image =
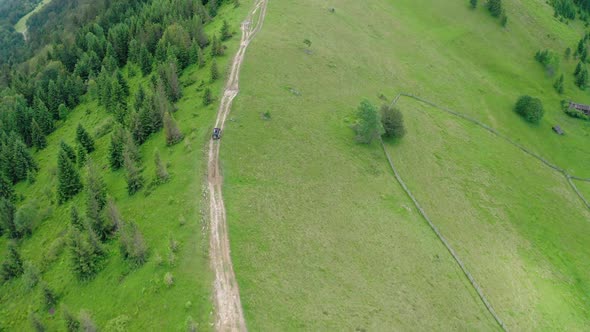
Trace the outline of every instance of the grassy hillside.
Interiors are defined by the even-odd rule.
[[[44,218],[40,220],[31,237],[23,240],[20,249],[23,260],[31,262],[42,270],[41,278],[57,293],[59,304],[54,315],[43,308],[39,286],[27,292],[23,277],[0,286],[0,329],[24,331],[30,329],[29,311],[37,312],[48,330],[63,330],[62,307],[67,306],[75,315],[81,310],[88,310],[99,328],[112,331],[118,324],[126,330],[184,330],[189,317],[193,318],[201,329],[207,330],[212,319],[212,307],[210,296],[212,277],[209,270],[207,227],[204,217],[206,213],[202,186],[205,172],[205,144],[209,139],[218,103],[204,107],[201,98],[204,88],[210,86],[216,98],[221,92],[227,65],[236,49],[240,38],[232,38],[226,44],[226,55],[216,59],[222,75],[216,82],[210,84],[210,59],[204,69],[192,64],[181,76],[184,96],[176,105],[179,110],[173,114],[186,137],[184,141],[171,147],[166,146],[163,130],[141,145],[144,177],[148,183],[155,177],[154,152],[157,148],[171,175],[171,180],[150,190],[145,189],[131,197],[127,194],[124,169],[114,172],[109,169],[107,153],[111,135],[96,137],[96,151],[89,155],[103,175],[109,195],[114,198],[124,219],[137,222],[149,248],[149,261],[138,269],[132,269],[120,254],[118,241],[114,239],[106,243],[107,258],[100,273],[89,282],[79,282],[70,270],[70,255],[66,243],[71,205],[84,210],[86,196],[82,194],[64,205],[52,205],[55,199],[57,156],[60,139],[74,145],[76,127],[80,122],[93,134],[111,120],[111,115],[88,96],[48,138],[48,147],[34,155],[41,168],[34,184],[20,183],[16,192],[28,198],[19,204],[37,204]],[[236,9],[228,4],[218,14],[229,22],[232,30],[239,33],[239,24],[249,9],[250,1],[242,1],[242,5]],[[131,86],[132,96],[140,84],[147,85],[150,77],[143,77],[138,67],[132,70],[137,74],[129,76],[129,64],[123,71]],[[206,32],[211,34],[220,30],[222,21],[217,20],[206,26]],[[171,262],[169,245],[171,238],[179,243],[179,248]],[[174,286],[168,287],[164,281],[164,275],[170,271],[174,278]],[[4,258],[7,239],[2,237],[0,243]]]
[[[550,48],[562,55],[566,47],[574,48],[584,31],[578,23],[565,25],[552,17],[552,8],[543,2],[522,0],[506,3],[509,22],[505,29],[482,8],[470,10],[466,1],[339,1],[332,14],[324,1],[306,0],[288,3],[270,2],[265,27],[249,51],[242,77],[242,88],[224,138],[222,154],[233,257],[247,319],[250,329],[404,329],[498,329],[450,258],[395,181],[377,144],[366,146],[353,143],[352,116],[362,97],[379,104],[379,94],[392,99],[400,90],[416,94],[484,121],[577,176],[589,177],[590,148],[587,143],[590,129],[586,123],[567,118],[559,108],[559,100],[569,98],[588,103],[590,98],[573,85],[573,70],[578,61],[561,59],[566,79],[566,96],[558,95],[540,64],[533,57],[537,50]],[[590,250],[587,246],[590,215],[560,176],[511,146],[474,127],[442,116],[420,113],[422,106],[405,101],[399,103],[408,121],[408,137],[397,144],[387,145],[408,183],[475,276],[509,329],[583,329],[590,324],[588,308]],[[511,109],[521,93],[540,97],[545,104],[546,116],[536,127],[523,122]],[[549,128],[559,122],[568,135],[559,137]],[[307,38],[313,42],[308,52],[302,41]],[[270,112],[270,120],[264,120],[263,112]]]

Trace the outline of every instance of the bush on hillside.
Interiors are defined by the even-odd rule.
[[[474,9],[477,7],[478,1],[479,0],[470,0],[470,6],[473,10]]]
[[[367,100],[363,100],[359,106],[356,115],[358,120],[354,128],[356,132],[356,138],[357,142],[366,144],[370,144],[372,140],[380,136],[382,132],[382,127],[379,120],[379,115],[377,111],[376,107]]]
[[[543,105],[540,99],[531,97],[527,95],[524,95],[519,98],[515,106],[515,111],[520,115],[527,121],[531,123],[538,123],[544,115]]]
[[[590,117],[583,113],[577,110],[568,108],[564,110],[565,114],[573,118],[581,119],[586,121],[590,121]]]
[[[402,138],[406,133],[404,125],[403,116],[400,110],[396,108],[384,104],[381,108],[381,122],[383,126],[384,132],[384,137]]]

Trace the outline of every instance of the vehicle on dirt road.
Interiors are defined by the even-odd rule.
[[[221,128],[214,128],[213,132],[212,137],[214,140],[217,140],[221,138]]]

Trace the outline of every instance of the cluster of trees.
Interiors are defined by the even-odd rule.
[[[382,105],[380,111],[368,100],[363,100],[359,106],[356,113],[357,121],[353,127],[356,133],[356,141],[360,143],[369,144],[375,139],[381,136],[392,138],[402,138],[406,133],[402,114],[400,110],[385,104]]]
[[[527,95],[519,97],[514,108],[515,112],[522,116],[527,122],[533,123],[537,123],[540,121],[544,114],[543,106],[541,100]]]
[[[83,100],[93,98],[115,119],[107,155],[111,170],[125,169],[128,193],[133,194],[145,187],[140,147],[153,134],[163,130],[167,145],[178,144],[184,136],[174,118],[175,104],[183,95],[179,74],[189,65],[210,66],[211,81],[218,79],[220,75],[215,58],[225,54],[223,42],[232,36],[231,28],[225,20],[217,33],[207,34],[203,27],[217,15],[218,7],[226,1],[238,5],[238,0],[54,0],[29,20],[29,41],[25,44],[20,33],[16,39],[27,50],[18,56],[15,47],[0,50],[0,233],[16,241],[31,234],[39,218],[38,207],[15,194],[13,185],[24,180],[33,181],[39,168],[31,152],[47,147],[47,136],[68,119],[69,112]],[[85,207],[71,207],[67,238],[71,270],[81,280],[88,280],[100,271],[109,253],[105,246],[110,241],[117,239],[121,254],[131,266],[138,267],[147,261],[149,250],[138,224],[123,219],[113,199],[109,197],[99,169],[94,166],[92,158],[96,149],[94,137],[79,123],[72,141],[76,144],[60,143],[57,155],[57,186],[53,203],[65,205],[75,196],[85,195]],[[44,305],[54,307],[60,299],[48,285],[39,281],[39,272],[29,273],[19,254],[17,242],[11,243],[0,269],[0,281],[25,276],[32,288],[39,283]],[[155,173],[150,185],[165,183],[170,177],[165,164],[157,150],[154,155]],[[150,79],[133,92],[127,79],[138,72]],[[70,314],[66,319],[69,328],[80,328],[83,320]],[[209,105],[214,99],[209,88],[204,88],[203,103]],[[35,328],[42,328],[42,322],[32,313],[31,322]],[[28,55],[42,48],[42,52],[28,59]],[[0,28],[0,44],[5,36]],[[5,50],[11,57],[3,57]]]
[[[490,14],[494,17],[500,18],[500,22],[502,26],[506,26],[508,22],[508,18],[506,14],[502,4],[502,0],[487,0],[485,5]],[[469,0],[470,7],[473,9],[476,9],[478,5],[478,0]]]

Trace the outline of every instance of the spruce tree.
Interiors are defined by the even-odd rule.
[[[226,19],[225,21],[224,19],[223,24],[221,30],[221,40],[224,41],[229,39],[233,36],[232,35],[229,24]]]
[[[106,204],[106,186],[100,175],[99,171],[95,168],[94,164],[90,161],[87,171],[87,179],[86,192],[87,196],[86,203],[86,215],[91,227],[101,240],[106,240],[111,234],[113,230],[113,226],[103,215],[103,211]]]
[[[123,128],[118,127],[111,136],[111,141],[108,152],[109,158],[109,164],[112,170],[117,170],[123,166],[124,162],[123,154],[125,143],[125,133]]]
[[[83,167],[85,165],[87,158],[87,152],[85,148],[80,144],[78,144],[77,147],[77,159],[78,165],[79,167]]]
[[[142,45],[140,50],[139,57],[139,63],[142,73],[144,76],[149,75],[149,74],[152,70],[152,56],[144,45]]]
[[[64,151],[69,160],[73,163],[76,163],[76,153],[74,149],[69,145],[63,141],[60,141],[60,151]]]
[[[14,189],[11,182],[10,181],[6,175],[0,172],[0,199],[4,198],[10,201],[13,200],[14,196]],[[2,228],[1,224],[0,226],[0,230]]]
[[[81,124],[78,124],[78,126],[76,130],[76,141],[85,149],[87,153],[89,153],[93,152],[95,148],[94,145],[94,141],[90,135],[86,130]]]
[[[133,266],[137,267],[145,263],[147,259],[148,250],[143,236],[136,224],[123,222],[120,227],[119,234],[120,248],[122,256],[129,261],[130,261]]]
[[[16,244],[11,242],[8,247],[8,254],[5,260],[1,265],[0,274],[1,279],[6,281],[11,279],[16,278],[23,274],[24,270],[22,260],[16,246]]]
[[[35,119],[33,119],[31,124],[32,130],[32,137],[33,145],[39,150],[45,148],[47,144],[45,134]]]
[[[100,258],[102,253],[94,246],[89,241],[88,236],[84,236],[82,232],[73,226],[69,231],[68,242],[72,270],[79,280],[86,280],[95,275],[99,268]]]
[[[9,238],[15,239],[19,237],[18,230],[15,223],[15,219],[16,209],[13,203],[9,199],[5,198],[0,198],[0,224],[3,231],[7,233]]]
[[[140,170],[137,165],[135,160],[131,157],[129,153],[126,151],[124,156],[125,160],[126,175],[127,187],[128,194],[132,195],[141,190],[144,184],[144,180]]]
[[[167,145],[173,145],[181,141],[184,137],[177,125],[175,120],[168,111],[164,116],[164,126],[166,141]]]
[[[84,229],[84,225],[85,223],[83,218],[79,213],[76,207],[72,205],[70,212],[70,221],[71,225],[79,230],[83,230]]]
[[[217,80],[219,76],[219,73],[216,60],[214,59],[213,59],[211,67],[211,81],[213,82]]]
[[[199,68],[201,68],[205,66],[205,61],[204,54],[202,48],[199,47],[197,53],[197,63]]]
[[[166,165],[162,162],[159,151],[156,149],[154,154],[155,172],[156,170],[155,178],[155,182],[158,183],[163,183],[167,182],[169,178],[169,174],[167,170]]]
[[[206,106],[210,105],[213,101],[213,99],[210,88],[206,88],[203,95],[203,105]]]
[[[78,172],[71,161],[66,152],[62,149],[59,153],[58,158],[58,201],[60,204],[67,201],[78,193],[84,188],[81,181]]]

